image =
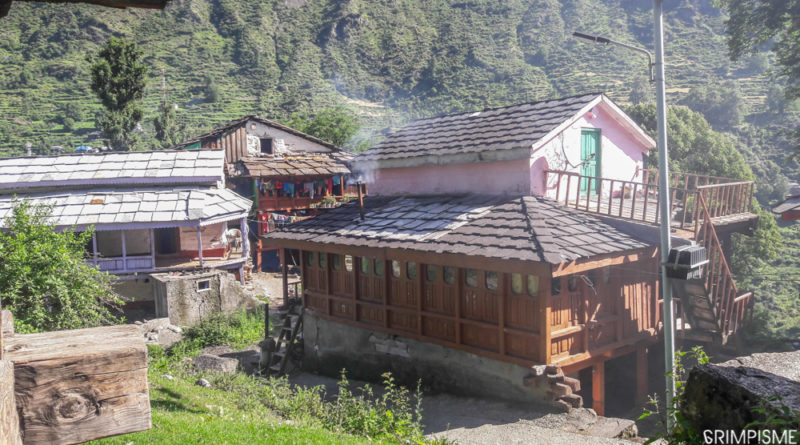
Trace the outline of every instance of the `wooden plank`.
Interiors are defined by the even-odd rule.
[[[604,416],[605,398],[605,383],[604,360],[592,366],[592,395],[593,403],[592,407],[599,416]]]
[[[14,362],[15,394],[25,444],[71,444],[149,429],[151,424],[147,377],[147,349],[138,327],[128,325],[24,335],[15,335],[5,343],[6,358]]]
[[[5,360],[0,360],[0,444],[13,445],[21,445],[20,425],[16,407],[14,389],[14,370],[12,362]]]

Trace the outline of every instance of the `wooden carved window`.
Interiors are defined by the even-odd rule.
[[[345,262],[345,269],[348,273],[353,271],[353,264],[354,260],[352,256],[350,255],[345,255],[344,264]]]
[[[336,254],[332,255],[332,266],[333,270],[340,270],[341,268],[341,257],[339,254]]]
[[[361,257],[361,273],[364,275],[369,275],[370,271],[370,261],[371,260],[366,257]]]
[[[426,280],[429,282],[433,283],[437,281],[437,271],[440,267],[433,265],[427,265],[426,268]]]
[[[576,291],[578,286],[577,280],[577,276],[572,275],[568,277],[568,289],[571,293],[572,292]]]
[[[521,274],[511,273],[511,290],[513,294],[518,295],[522,294],[523,288],[523,282]]]
[[[455,283],[456,279],[456,270],[454,267],[444,266],[443,271],[443,278],[445,283],[449,285],[451,285]]]
[[[476,270],[472,269],[466,269],[465,274],[465,283],[467,287],[473,287],[471,288],[477,287],[478,281],[478,273]]]
[[[559,295],[561,291],[561,278],[559,277],[554,277],[551,282],[551,295]]]
[[[374,272],[376,276],[383,276],[384,272],[385,262],[384,260],[376,259],[374,263]]]
[[[399,278],[401,274],[401,267],[400,262],[396,260],[392,260],[392,276],[395,278]]]
[[[485,272],[485,286],[487,290],[493,291],[497,290],[499,283],[499,278],[497,272]]]
[[[539,287],[539,277],[534,275],[527,275],[527,292],[529,296],[534,297],[538,295]]]
[[[315,252],[307,251],[306,254],[306,265],[309,267],[314,267]]]
[[[320,268],[325,269],[327,268],[327,254],[322,252],[319,252],[318,256],[319,262],[318,260],[319,266]]]
[[[406,274],[408,279],[412,280],[416,279],[417,275],[417,268],[416,263],[412,262],[407,262],[406,265]]]

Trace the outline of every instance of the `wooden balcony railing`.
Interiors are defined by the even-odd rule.
[[[566,206],[595,213],[654,224],[660,223],[661,217],[658,202],[661,191],[657,183],[657,175],[650,170],[643,170],[636,173],[641,180],[623,180],[585,176],[573,172],[546,170],[547,195]],[[670,207],[670,224],[674,227],[696,231],[703,217],[701,213],[699,196],[703,197],[710,215],[715,219],[750,214],[752,197],[754,189],[753,181],[742,181],[726,178],[677,172],[671,174],[669,191]]]

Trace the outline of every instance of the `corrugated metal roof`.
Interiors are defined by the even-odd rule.
[[[32,203],[52,206],[53,224],[58,227],[94,225],[98,230],[104,230],[104,225],[112,225],[138,223],[142,226],[163,227],[186,225],[203,225],[207,222],[217,222],[245,217],[253,203],[228,189],[174,189],[170,187],[133,190],[79,190],[60,192],[20,195],[16,199],[27,199]],[[10,195],[0,195],[0,227],[4,226],[5,220],[10,214],[14,196]]]
[[[224,180],[224,151],[219,150],[193,151],[134,152],[11,158],[0,159],[0,194],[16,190],[50,187],[73,186],[93,186],[113,184],[137,184],[141,185],[213,183]]]
[[[365,247],[405,249],[424,252],[455,253],[492,258],[542,262],[556,264],[581,258],[642,248],[650,244],[609,225],[590,214],[558,205],[555,201],[541,197],[527,196],[514,198],[497,196],[455,195],[379,197],[365,197],[365,220],[360,220],[358,204],[350,204],[331,210],[316,217],[289,225],[282,230],[265,235],[266,239],[294,240]]]

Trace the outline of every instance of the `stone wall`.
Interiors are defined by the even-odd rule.
[[[419,378],[423,379],[423,385],[435,391],[446,391],[457,394],[502,399],[539,405],[562,410],[568,408],[566,404],[554,402],[564,391],[572,393],[563,383],[563,374],[558,370],[543,366],[526,367],[483,357],[463,351],[331,321],[306,310],[303,321],[304,358],[303,367],[307,370],[338,377],[342,369],[346,369],[348,377],[366,380],[377,381],[384,372],[390,371],[399,382],[414,387]]]
[[[189,326],[218,313],[228,313],[247,306],[251,300],[244,289],[236,280],[233,274],[225,271],[213,271],[209,272],[174,274],[153,274],[155,291],[156,317],[168,317],[173,325]]]

